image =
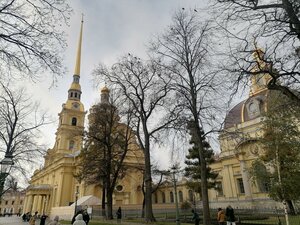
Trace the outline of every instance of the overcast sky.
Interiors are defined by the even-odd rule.
[[[201,12],[200,8],[205,7],[206,0],[101,0],[71,0],[70,3],[74,11],[71,17],[70,26],[66,28],[68,46],[65,53],[65,65],[69,71],[63,77],[59,79],[55,87],[49,89],[51,83],[46,81],[34,84],[30,83],[30,89],[43,108],[48,110],[50,114],[57,122],[48,126],[43,130],[46,138],[43,140],[51,149],[55,140],[55,133],[57,128],[58,114],[61,110],[61,106],[67,99],[67,91],[72,81],[73,74],[82,12],[84,15],[83,40],[82,46],[81,71],[82,101],[86,110],[99,99],[99,90],[93,88],[91,73],[98,63],[101,62],[109,66],[116,62],[117,58],[124,54],[131,53],[135,54],[142,58],[146,56],[146,45],[151,38],[160,33],[171,23],[172,14],[179,9],[191,10],[196,9]],[[169,155],[165,152],[155,151],[152,155],[160,162],[164,162],[169,161]]]

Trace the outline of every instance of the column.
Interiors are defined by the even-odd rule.
[[[37,210],[40,215],[41,215],[43,211],[42,212],[43,208],[43,195],[40,195],[38,198],[38,206]]]
[[[22,214],[26,213],[27,203],[28,205],[28,198],[30,197],[25,195],[23,206],[23,209]]]
[[[26,204],[26,208],[24,209],[24,213],[31,212],[32,207],[33,203],[33,195],[28,195],[27,197],[28,199]]]
[[[245,160],[240,160],[240,165],[242,177],[245,193],[245,197],[251,198],[251,189],[249,180],[250,178],[249,179],[249,175],[246,165]]]
[[[38,197],[38,195],[34,195],[33,197],[33,201],[32,208],[31,212],[34,213],[37,211]]]

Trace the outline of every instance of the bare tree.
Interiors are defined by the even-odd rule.
[[[56,77],[62,75],[62,62],[61,51],[66,45],[64,37],[66,36],[62,30],[62,26],[66,25],[71,9],[65,0],[55,1],[57,0],[1,0],[0,5],[0,78],[6,77],[13,78],[20,78],[23,74],[34,80],[42,77],[40,72],[48,70],[52,73],[55,82]]]
[[[235,92],[241,86],[248,82],[249,76],[260,74],[269,74],[271,78],[267,85],[268,89],[273,90],[278,90],[299,104],[300,98],[293,89],[298,89],[300,82],[300,2],[297,0],[273,0],[269,1],[257,0],[250,1],[246,0],[216,0],[217,4],[215,5],[214,12],[217,16],[216,20],[224,32],[221,36],[220,42],[228,44],[224,50],[224,59],[222,62],[222,68],[227,71],[232,76],[235,83]],[[264,53],[259,55],[259,59],[265,66],[258,67],[258,60],[252,57],[251,53],[257,53],[258,50]],[[251,70],[257,66],[259,70]],[[222,13],[215,13],[217,11]]]
[[[124,107],[129,107],[134,114],[134,118],[132,121],[132,127],[136,133],[139,144],[144,153],[145,161],[144,177],[145,187],[145,221],[155,221],[152,208],[152,187],[151,162],[150,153],[152,148],[151,141],[157,140],[157,134],[164,129],[165,129],[176,119],[177,115],[174,110],[167,111],[166,106],[172,100],[169,96],[170,89],[168,87],[170,83],[170,79],[164,78],[163,73],[164,73],[163,68],[151,61],[144,62],[140,59],[129,54],[121,59],[109,70],[102,66],[100,66],[95,71],[96,78],[100,80],[104,78],[112,84],[115,88],[121,92],[124,98]]]
[[[159,58],[158,63],[162,64],[171,73],[172,87],[176,92],[177,105],[184,109],[183,117],[181,119],[181,129],[186,129],[189,121],[192,121],[193,133],[199,156],[201,168],[201,184],[204,224],[210,224],[210,217],[208,195],[207,171],[208,163],[205,159],[204,138],[209,132],[220,130],[221,126],[216,123],[218,115],[222,114],[217,108],[221,98],[223,102],[227,102],[225,98],[220,96],[224,91],[225,85],[222,88],[221,84],[226,84],[226,80],[217,79],[216,73],[212,70],[213,66],[210,60],[212,51],[212,28],[209,23],[200,23],[197,17],[197,12],[188,13],[186,9],[175,13],[173,18],[173,22],[169,27],[157,40],[152,43],[151,48],[157,58]],[[201,132],[203,127],[206,133]]]
[[[45,113],[41,114],[39,110],[39,105],[31,101],[29,95],[28,97],[23,89],[15,90],[11,89],[9,84],[4,84],[0,81],[0,152],[2,156],[9,157],[13,159],[14,164],[11,169],[11,172],[22,173],[26,178],[27,167],[38,159],[45,151],[45,147],[38,142],[40,130],[39,130],[42,126],[47,124],[47,118]]]
[[[126,113],[126,119],[123,118],[124,124],[121,120],[119,112],[116,105],[118,105],[117,101],[109,102],[107,93],[106,98],[98,104],[92,106],[89,116],[89,128],[86,134],[87,143],[85,147],[80,153],[81,163],[80,162],[81,170],[79,176],[89,184],[96,184],[102,187],[102,209],[105,210],[105,201],[107,204],[107,219],[113,219],[113,195],[117,182],[126,175],[127,170],[132,167],[126,161],[126,156],[131,155],[131,158],[139,149],[136,142],[135,136],[129,125],[131,118],[131,113]]]

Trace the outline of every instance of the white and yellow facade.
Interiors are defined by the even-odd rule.
[[[251,76],[251,85],[248,99],[241,102],[231,109],[226,117],[223,129],[219,136],[221,151],[215,163],[210,167],[219,174],[217,189],[209,191],[210,206],[214,208],[222,206],[224,207],[230,203],[233,207],[246,208],[273,208],[281,204],[270,199],[267,193],[267,185],[252,179],[250,173],[252,164],[262,153],[262,147],[258,141],[263,135],[262,123],[264,119],[264,115],[268,108],[268,103],[276,97],[281,97],[274,91],[267,90],[267,84],[270,79],[269,75],[259,73]],[[258,67],[261,69],[267,65],[262,61],[263,54],[263,50],[257,49],[253,54],[256,64],[252,71],[258,71]]]
[[[57,130],[55,143],[52,149],[48,149],[43,167],[35,171],[30,181],[30,184],[26,190],[26,195],[23,209],[23,213],[29,212],[34,213],[34,212],[50,214],[53,212],[58,213],[66,212],[72,215],[74,211],[74,207],[70,210],[70,205],[75,202],[76,194],[79,200],[85,196],[95,196],[101,199],[102,195],[102,188],[98,185],[86,185],[83,181],[79,183],[75,176],[79,169],[78,157],[83,144],[84,123],[86,114],[83,103],[81,102],[80,69],[83,21],[81,27],[74,74],[72,83],[68,91],[68,97],[66,102],[62,105],[62,109],[59,114],[59,122]],[[126,164],[132,165],[127,171],[125,177],[118,181],[117,187],[113,197],[115,205],[120,206],[131,204],[136,205],[141,205],[143,200],[143,196],[141,187],[143,178],[142,172],[139,168],[143,167],[143,153],[136,143],[131,143],[134,150],[129,152],[124,160]],[[109,97],[109,91],[106,87],[101,90],[101,101],[108,101]]]

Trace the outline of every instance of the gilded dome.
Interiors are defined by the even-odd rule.
[[[105,86],[101,89],[101,93],[105,93],[103,92],[109,93],[111,91]]]

